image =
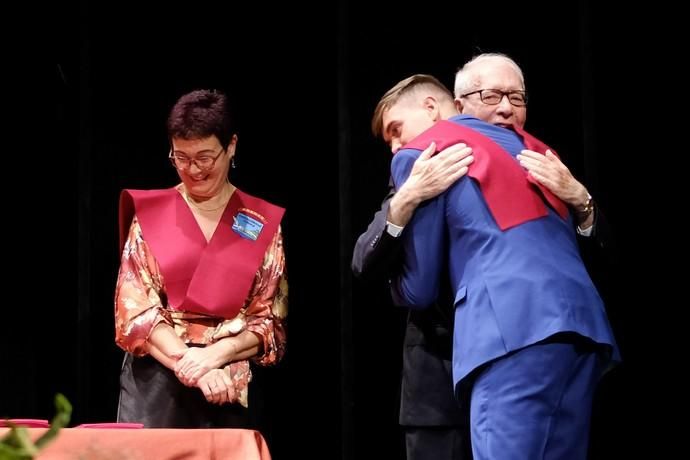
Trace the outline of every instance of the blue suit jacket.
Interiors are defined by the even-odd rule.
[[[405,231],[405,257],[403,270],[393,284],[393,295],[396,303],[413,308],[427,308],[437,296],[443,261],[448,260],[452,288],[455,293],[455,320],[453,354],[453,377],[456,385],[481,365],[510,352],[533,344],[560,332],[573,332],[602,345],[614,360],[619,360],[617,347],[600,297],[581,260],[571,219],[562,218],[549,207],[547,216],[528,221],[503,231],[499,229],[476,182],[466,175],[440,196],[421,205]],[[500,145],[513,157],[524,147],[519,136],[512,131],[465,116],[457,116],[450,121],[475,129]],[[403,149],[395,155],[392,164],[392,174],[397,188],[405,181],[421,151],[414,149]]]

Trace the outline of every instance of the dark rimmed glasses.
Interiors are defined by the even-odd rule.
[[[201,171],[210,171],[214,166],[216,161],[225,150],[223,147],[215,157],[208,155],[202,155],[196,158],[192,159],[184,155],[177,153],[172,150],[170,150],[168,157],[175,168],[179,170],[185,170],[189,169],[192,163]]]
[[[518,90],[512,91],[504,91],[496,89],[482,89],[466,93],[460,96],[462,98],[478,93],[482,102],[488,105],[497,105],[502,101],[503,97],[507,97],[510,104],[516,107],[525,107],[527,104],[527,96],[525,91]]]

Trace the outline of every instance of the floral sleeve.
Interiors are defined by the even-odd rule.
[[[287,301],[288,291],[282,235],[281,229],[279,228],[265,254],[263,263],[258,271],[247,303],[246,316],[247,330],[253,332],[262,338],[263,353],[251,358],[260,365],[271,365],[279,361],[284,356],[286,341],[286,334],[284,321],[287,315]]]
[[[138,356],[147,354],[146,342],[151,332],[158,323],[165,322],[172,326],[173,322],[168,312],[163,309],[160,298],[163,282],[156,260],[142,236],[141,228],[135,215],[132,222],[122,255],[115,293],[115,322],[116,342],[121,348]]]

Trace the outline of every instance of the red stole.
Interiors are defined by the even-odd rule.
[[[284,209],[236,189],[230,199],[211,240],[207,243],[191,211],[178,191],[174,188],[161,190],[123,190],[120,197],[120,250],[124,247],[133,216],[137,215],[143,236],[154,254],[164,279],[169,308],[182,311],[192,311],[229,319],[237,315],[247,299],[257,270],[263,262],[264,255],[275,234],[284,213]],[[234,230],[233,223],[238,223],[238,220],[253,223],[251,234]]]
[[[468,175],[476,180],[491,212],[499,227],[504,230],[531,220],[546,216],[547,212],[542,196],[564,220],[568,215],[567,206],[557,197],[546,188],[530,177],[514,158],[490,138],[474,130],[443,119],[431,127],[403,147],[423,150],[434,140],[438,152],[449,146],[462,142],[473,148],[474,161],[469,168]],[[526,148],[545,154],[547,146],[522,130],[515,129],[523,138]]]

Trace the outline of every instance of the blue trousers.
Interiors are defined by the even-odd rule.
[[[585,460],[587,456],[592,403],[594,390],[602,371],[602,363],[595,347],[581,339],[564,343],[552,340],[527,347],[491,363],[478,375],[472,388],[470,409],[471,427],[471,441],[474,460]]]

